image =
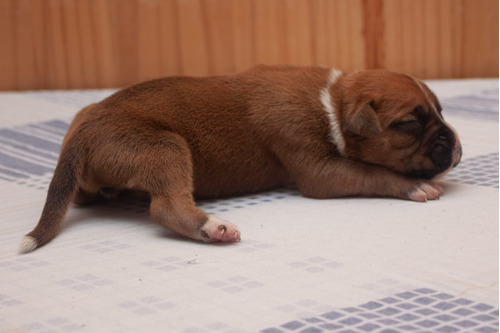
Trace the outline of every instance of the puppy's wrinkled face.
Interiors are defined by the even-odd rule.
[[[366,162],[385,166],[400,173],[416,178],[431,179],[445,174],[459,163],[462,153],[459,139],[454,129],[444,121],[440,104],[434,94],[423,82],[405,75],[384,71],[375,70],[355,73],[346,78],[342,125],[346,141],[346,154],[351,158]]]

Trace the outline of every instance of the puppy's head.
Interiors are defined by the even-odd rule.
[[[444,121],[440,104],[433,92],[421,81],[406,75],[380,70],[369,70],[346,75],[343,84],[343,94],[341,106],[341,127],[345,137],[346,147],[345,153],[351,158],[365,162],[385,166],[400,173],[416,178],[431,179],[445,174],[459,163],[462,153],[459,138],[454,129]]]

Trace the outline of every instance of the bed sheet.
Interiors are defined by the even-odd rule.
[[[198,202],[199,208],[239,225],[243,241],[233,244],[204,244],[184,239],[152,223],[148,215],[148,203],[140,200],[124,199],[87,208],[70,208],[62,231],[51,243],[30,254],[18,255],[18,242],[37,223],[56,161],[61,141],[71,119],[80,108],[108,96],[114,90],[0,92],[0,332],[263,332],[267,333],[290,332],[498,332],[498,79],[476,79],[427,82],[441,99],[445,117],[460,133],[464,152],[462,163],[440,182],[446,191],[440,200],[424,203],[378,198],[354,198],[319,200],[303,198],[293,186],[236,198]]]

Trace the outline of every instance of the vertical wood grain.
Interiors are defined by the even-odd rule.
[[[116,10],[116,5],[124,2],[119,0],[107,1],[93,0],[94,9],[91,15],[95,16],[94,20],[88,24],[94,24],[94,36],[96,48],[96,52],[95,56],[97,63],[97,78],[99,82],[99,86],[110,87],[122,86],[131,83],[135,79],[124,79],[120,72],[124,71],[133,72],[135,67],[135,53],[122,53],[124,50],[119,47],[122,43],[123,38],[122,35],[121,26],[117,17],[120,11]],[[127,62],[121,58],[128,58]],[[129,23],[133,25],[133,21]]]
[[[312,27],[311,7],[309,2],[302,0],[290,0],[285,3],[285,10],[287,29],[287,49],[284,51],[289,54],[289,61],[296,65],[308,65],[314,62],[313,61]]]
[[[205,2],[203,7],[205,14],[205,29],[207,32],[207,36],[211,62],[210,69],[210,74],[213,75],[219,73],[230,73],[236,71],[235,48],[235,38],[233,28],[234,21],[232,17],[234,14],[233,7],[235,3],[231,1],[223,0],[211,0]]]
[[[17,87],[16,81],[18,80],[17,76],[15,60],[15,37],[13,20],[14,22],[15,13],[13,5],[13,1],[5,1],[0,1],[0,41],[4,46],[0,54],[0,74],[0,88],[7,89],[16,89]]]
[[[233,13],[231,23],[234,41],[234,56],[235,66],[237,71],[248,68],[256,62],[256,49],[255,42],[256,44],[255,23],[255,0],[232,0],[232,7]]]
[[[438,59],[439,73],[434,77],[452,78],[461,77],[458,72],[459,66],[457,59],[462,56],[457,45],[457,37],[462,34],[462,23],[457,21],[456,17],[457,7],[459,7],[456,0],[441,0],[438,7],[439,15],[438,19],[439,24],[437,29],[440,31],[439,36],[439,48],[440,56]]]
[[[161,76],[172,75],[177,75],[181,74],[180,51],[178,47],[179,43],[178,20],[176,0],[167,0],[158,2],[160,6],[159,11],[159,20],[160,40],[159,39],[160,48]]]
[[[78,27],[83,24],[79,22],[78,15],[79,10],[77,1],[63,1],[61,4],[62,25],[64,28],[63,40],[64,56],[67,60],[67,83],[69,88],[78,88],[84,86],[82,59],[82,47],[81,36]]]
[[[498,77],[498,0],[194,0],[0,0],[0,86],[1,90],[71,88],[119,87],[140,81],[166,75],[217,75],[243,70],[257,63],[307,65],[323,65],[351,71],[369,68],[385,68],[427,78]]]
[[[256,63],[264,63],[273,64],[282,62],[289,63],[289,55],[286,51],[288,42],[287,37],[287,24],[284,12],[286,4],[286,0],[270,0],[266,1],[255,1],[255,18],[256,58]]]
[[[34,58],[30,56],[29,49],[34,37],[29,23],[16,20],[14,28],[15,41],[15,47],[14,52],[16,59],[14,68],[17,75],[17,80],[16,84],[20,86],[36,84],[36,80],[33,74],[36,71]],[[16,12],[22,15],[30,16],[31,12],[29,2],[25,0],[21,0],[13,3]]]
[[[138,71],[137,75],[148,80],[156,78],[162,71],[161,43],[160,16],[160,1],[156,0],[144,0],[139,2],[136,9],[137,17],[137,45],[133,45],[137,53]]]
[[[341,49],[339,45],[344,32],[340,29],[341,25],[340,22],[344,14],[345,13],[340,13],[339,5],[339,1],[327,1],[325,10],[324,15],[324,19],[327,21],[325,41],[327,42],[328,50],[328,61],[327,65],[330,67],[338,66],[340,68],[341,66],[333,64],[342,63],[342,59],[339,57],[339,53],[341,53]]]
[[[425,18],[426,18],[422,25],[423,29],[422,34],[423,54],[424,62],[421,68],[421,77],[428,77],[433,74],[439,76],[441,75],[442,61],[442,56],[441,51],[443,42],[440,34],[436,34],[436,31],[439,31],[440,11],[439,2],[431,0],[424,0],[422,3],[422,12]]]
[[[204,18],[202,10],[202,4],[200,0],[183,0],[177,2],[179,30],[179,46],[181,61],[181,74],[188,75],[207,75],[211,72],[209,66],[210,62],[207,42],[204,26]]]
[[[363,11],[363,37],[365,40],[366,49],[365,58],[365,63],[367,68],[384,68],[385,60],[384,47],[383,49],[384,39],[383,0],[363,0],[362,13]]]
[[[102,7],[99,23],[101,30],[106,26],[108,20],[112,20],[112,29],[109,42],[111,42],[114,48],[116,63],[114,64],[117,78],[124,85],[128,85],[136,82],[140,72],[140,65],[139,56],[140,52],[139,31],[139,17],[138,13],[139,7],[139,2],[135,0],[114,0],[110,2],[110,6]],[[101,51],[109,53],[113,51],[106,49],[108,42],[106,36],[101,36],[103,39],[98,41],[98,45],[102,48]],[[102,68],[108,65],[102,64]]]
[[[67,77],[67,62],[68,60],[65,54],[64,33],[65,27],[63,26],[61,10],[62,11],[60,0],[48,0],[45,14],[47,25],[47,43],[49,52],[48,53],[48,58],[49,76],[48,74],[49,85],[54,86],[60,85],[64,87],[69,87]]]
[[[462,13],[464,29],[463,30],[463,62],[461,68],[461,75],[466,77],[473,76],[487,76],[495,67],[498,73],[498,62],[499,50],[498,43],[494,43],[494,40],[498,42],[499,36],[498,18],[499,8],[499,2],[486,0],[463,0],[463,8]],[[483,54],[489,54],[489,57],[484,57]]]
[[[365,61],[366,59],[366,40],[363,35],[364,28],[363,15],[363,5],[361,0],[350,0],[349,2],[345,1],[340,1],[341,6],[338,14],[343,18],[343,30],[339,44],[339,50],[342,62],[346,64],[346,70],[351,71],[361,70],[367,68]],[[372,26],[368,29],[377,29],[377,26]],[[345,51],[347,47],[347,53]]]
[[[78,32],[80,39],[80,58],[82,83],[80,88],[95,87],[100,85],[98,78],[98,64],[96,57],[97,47],[95,41],[95,35],[96,33],[95,24],[92,24],[95,18],[92,14],[92,6],[90,1],[77,1],[77,12]]]

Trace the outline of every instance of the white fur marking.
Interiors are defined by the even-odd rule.
[[[38,245],[36,239],[30,236],[25,236],[21,241],[19,248],[19,252],[22,254],[30,252],[36,249]]]
[[[328,118],[330,127],[330,140],[337,148],[341,155],[345,155],[345,140],[342,134],[338,118],[336,109],[332,102],[330,91],[331,86],[335,83],[338,78],[342,73],[342,71],[335,69],[331,69],[327,82],[326,86],[320,91],[320,99],[322,103]]]
[[[442,121],[443,119],[443,118],[441,114],[438,111],[436,107],[430,98],[427,90],[425,90],[421,82],[418,80],[414,78],[413,79],[424,94],[425,97],[428,103],[436,114]]]

